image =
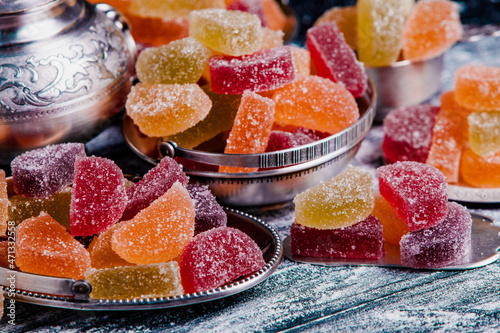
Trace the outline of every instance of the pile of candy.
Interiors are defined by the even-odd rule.
[[[260,248],[249,236],[239,230],[227,226],[227,215],[205,184],[190,183],[181,166],[171,158],[165,157],[137,183],[126,181],[120,168],[110,159],[86,155],[83,143],[64,143],[30,151],[16,157],[11,163],[13,188],[16,194],[8,198],[5,172],[0,173],[0,230],[5,233],[7,226],[16,225],[16,264],[21,271],[38,274],[88,280],[92,286],[91,297],[99,299],[122,299],[171,296],[212,289],[259,270],[266,264]],[[0,241],[1,264],[7,263],[7,241]]]
[[[290,233],[292,254],[299,256],[321,258],[378,260],[384,256],[384,242],[400,246],[401,265],[417,268],[435,268],[447,266],[465,257],[470,250],[472,218],[466,208],[454,202],[448,202],[446,179],[440,171],[429,165],[417,162],[398,162],[378,169],[379,194],[375,192],[372,176],[366,171],[357,167],[350,167],[340,174],[327,181],[309,189],[295,197],[295,221],[291,227]]]
[[[440,107],[423,104],[394,110],[385,117],[383,126],[384,138],[382,147],[386,163],[392,163],[398,161],[416,161],[426,163],[437,168],[443,173],[450,185],[462,181],[471,186],[482,188],[500,188],[500,68],[481,65],[467,65],[458,69],[455,74],[455,90],[442,93]]]

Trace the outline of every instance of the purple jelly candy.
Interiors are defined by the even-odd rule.
[[[253,54],[239,57],[219,56],[210,57],[209,63],[211,79],[211,88],[215,93],[226,94],[241,94],[246,90],[250,90],[254,92],[273,90],[284,86],[292,82],[295,78],[295,66],[293,60],[293,54],[291,46],[283,46],[269,49],[261,50]]]
[[[128,202],[124,213],[123,214],[122,220],[130,220],[141,210],[145,208],[155,200],[165,193],[177,180],[184,186],[186,186],[188,182],[188,178],[181,167],[176,161],[169,157],[164,157],[158,164],[147,173],[143,177],[140,181],[131,186],[127,190]]]
[[[465,257],[470,250],[471,238],[471,231],[472,219],[470,214],[466,208],[455,202],[448,202],[448,213],[444,221],[436,226],[429,228],[409,233],[403,236],[400,242],[401,262],[404,265],[416,268],[435,268],[447,266]]]
[[[229,10],[234,10],[246,12],[258,16],[261,21],[262,26],[266,27],[267,23],[265,15],[263,6],[261,0],[234,0],[225,8]]]
[[[383,240],[383,230],[382,225],[378,219],[370,214],[366,219],[348,227],[336,229],[319,229],[303,226],[296,223],[292,224],[290,232],[290,245],[292,254],[305,257],[347,259],[379,259],[384,255]]]
[[[84,144],[80,143],[65,143],[61,144],[51,145],[38,149],[26,152],[16,157],[11,163],[13,182],[15,192],[20,195],[31,198],[44,198],[50,196],[73,182],[75,158],[86,156]]]
[[[207,185],[197,183],[187,184],[187,189],[192,199],[194,200],[196,213],[195,218],[195,235],[202,232],[215,228],[225,226],[227,225],[227,215],[214,196]]]
[[[305,134],[299,133],[285,132],[275,130],[271,132],[266,150],[266,152],[276,151],[296,147],[314,142],[315,141]]]

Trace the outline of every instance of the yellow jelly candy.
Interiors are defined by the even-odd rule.
[[[348,45],[354,50],[356,50],[358,41],[357,40],[357,10],[355,6],[348,6],[344,7],[334,7],[328,10],[320,16],[314,24],[315,26],[325,22],[335,22],[340,30],[343,34],[345,38]]]
[[[485,112],[473,112],[468,116],[469,130],[469,138],[470,148],[477,154],[483,156],[493,155],[500,151],[500,111],[487,111]]]

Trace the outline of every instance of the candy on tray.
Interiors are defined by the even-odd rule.
[[[305,134],[300,132],[296,133],[273,130],[270,135],[267,147],[266,152],[276,151],[296,147],[314,142],[315,141]]]
[[[465,149],[462,154],[460,165],[460,175],[465,182],[471,186],[481,188],[500,188],[500,152],[493,155],[486,156],[484,157],[476,154],[470,149]]]
[[[130,266],[135,264],[128,262],[122,258],[112,249],[111,244],[111,238],[114,232],[119,225],[120,224],[115,224],[115,225],[102,232],[96,237],[92,240],[88,247],[91,263],[92,268],[101,269],[106,268],[126,266]]]
[[[375,193],[375,205],[373,210],[372,215],[378,218],[383,227],[383,235],[384,241],[394,245],[398,246],[402,236],[409,232],[409,229],[406,223],[398,217],[396,213],[390,204],[384,198],[380,193]]]
[[[194,233],[195,235],[213,228],[227,226],[227,214],[217,201],[207,185],[197,183],[187,184],[187,189],[194,202],[196,212],[195,221],[195,228]]]
[[[9,201],[7,189],[6,175],[4,170],[0,169],[0,235],[4,235],[6,232],[9,219]]]
[[[461,67],[455,71],[455,98],[458,104],[469,109],[477,111],[500,111],[500,67],[495,67],[476,64],[470,64]]]
[[[477,154],[483,156],[493,155],[500,152],[500,110],[498,111],[473,112],[468,116],[469,132],[469,139],[470,149]]]
[[[221,286],[237,278],[251,274],[259,270],[265,266],[265,262],[261,250],[254,240],[243,232],[237,229],[226,227],[219,227],[201,233],[197,235],[187,244],[182,253],[181,258],[179,263],[183,286],[186,293],[200,292]]]
[[[326,22],[335,22],[340,30],[344,36],[347,43],[351,48],[351,49],[356,50],[358,41],[357,40],[357,10],[355,6],[347,6],[343,7],[334,7],[326,11],[318,18],[314,24],[316,26]]]

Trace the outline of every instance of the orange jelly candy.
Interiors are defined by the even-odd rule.
[[[455,71],[455,98],[458,104],[466,108],[476,111],[500,111],[500,67],[495,67],[480,65],[465,65]]]
[[[111,244],[111,238],[114,232],[120,224],[117,224],[101,233],[93,239],[88,248],[90,255],[91,263],[92,267],[97,269],[117,267],[128,266],[135,265],[128,262],[122,258],[112,249]]]
[[[261,0],[264,12],[264,16],[268,27],[273,30],[285,30],[287,25],[287,18],[281,9],[277,1],[275,0]]]
[[[159,46],[164,45],[176,40],[184,38],[189,36],[189,23],[187,18],[176,18],[172,19],[159,17],[143,17],[130,12],[127,12],[126,16],[131,27],[130,31],[135,41],[150,46]]]
[[[83,279],[85,271],[91,268],[91,260],[88,252],[82,244],[76,240],[68,233],[66,229],[46,213],[42,213],[37,217],[30,218],[22,222],[16,229],[17,234],[16,245],[16,263],[22,271],[38,274],[77,279]]]
[[[297,75],[310,75],[311,73],[311,57],[310,53],[307,49],[295,46],[292,46],[293,59],[295,64],[296,74]]]
[[[187,190],[179,182],[175,182],[168,191],[141,211],[133,219],[119,223],[111,238],[111,247],[119,256],[129,262],[137,264],[146,264],[167,262],[180,255],[185,245],[190,241],[194,234],[195,216],[195,208]]]
[[[384,241],[394,245],[399,245],[402,236],[409,232],[409,228],[405,222],[399,218],[392,207],[383,196],[378,193],[375,193],[375,205],[373,210],[372,215],[379,219],[383,227],[383,233]]]
[[[500,187],[500,152],[490,156],[483,157],[475,153],[470,149],[463,150],[460,167],[460,173],[463,180],[470,185],[479,188],[496,188]]]
[[[4,235],[5,234],[7,229],[8,215],[8,211],[9,203],[7,191],[6,175],[4,170],[0,169],[0,235]]]

